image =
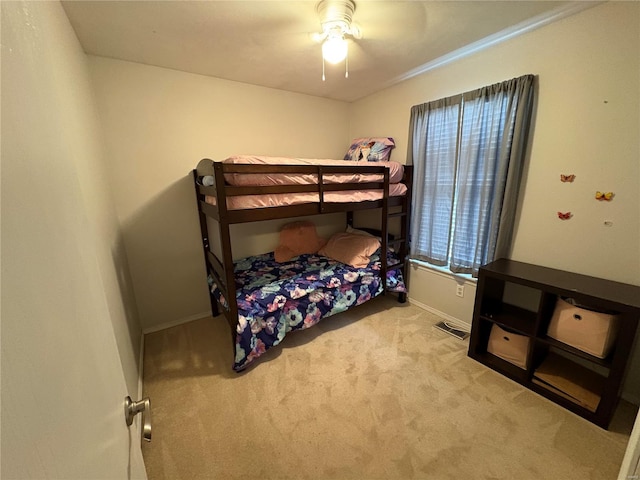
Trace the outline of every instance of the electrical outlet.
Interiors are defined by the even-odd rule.
[[[456,296],[461,297],[465,296],[464,295],[464,285],[457,285],[456,288]]]

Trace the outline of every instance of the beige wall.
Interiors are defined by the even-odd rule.
[[[609,2],[515,38],[409,80],[351,105],[349,134],[356,136],[370,133],[395,136],[398,144],[391,157],[402,162],[406,158],[408,125],[411,106],[530,73],[538,76],[537,105],[530,154],[525,170],[512,259],[633,284],[640,285],[640,89],[640,4],[633,2]],[[437,309],[449,314],[456,311],[462,321],[470,322],[473,308],[472,298],[462,312],[453,282],[424,270],[411,271],[411,299],[429,305],[439,302]],[[597,202],[593,197],[597,190],[614,191],[616,195],[611,203]],[[640,379],[640,356],[637,352],[630,376]],[[556,211],[571,211],[575,216],[569,221],[558,221]],[[577,175],[573,185],[559,182],[560,173]],[[636,385],[626,389],[640,401],[640,380]],[[606,220],[614,223],[609,228],[603,224]]]
[[[33,165],[45,169],[37,176],[45,178],[58,168],[71,169],[68,173],[77,177],[79,191],[82,195],[80,208],[86,211],[88,224],[80,228],[89,228],[98,264],[101,282],[116,337],[128,388],[132,395],[137,395],[141,336],[141,330],[131,283],[127,258],[124,250],[110,184],[104,162],[104,147],[93,92],[91,87],[86,58],[64,13],[61,18],[68,23],[53,32],[61,38],[57,49],[52,42],[43,54],[51,57],[50,63],[36,64],[37,58],[29,58],[29,67],[36,71],[42,71],[41,78],[42,86],[37,84],[23,87],[32,91],[29,97],[35,106],[39,100],[47,104],[39,107],[39,119],[47,128],[50,123],[63,129],[64,137],[42,139],[35,123],[27,128],[32,143],[44,145],[29,160]],[[3,128],[11,128],[9,114],[5,108],[12,99],[3,86]],[[17,182],[24,192],[33,181],[26,172],[18,178],[3,179],[3,182]],[[27,103],[19,106],[25,110],[18,116],[19,121],[24,123],[33,106]],[[15,205],[11,205],[12,211],[20,212],[24,202],[17,201]],[[37,94],[41,91],[52,91],[51,98],[43,99]],[[66,163],[63,168],[55,166],[57,161]],[[8,56],[9,52],[3,52],[3,66]],[[46,140],[56,143],[46,148]],[[3,134],[3,143],[10,137]],[[42,200],[45,204],[49,201],[44,195]],[[9,229],[2,234],[13,234]]]
[[[146,478],[136,427],[128,429],[123,420],[124,395],[138,396],[138,359],[141,334],[127,280],[127,267],[120,243],[117,219],[104,169],[102,145],[85,55],[59,2],[2,2],[2,216],[2,373],[2,465],[1,478]]]
[[[115,204],[122,227],[142,325],[148,330],[208,312],[209,308],[194,192],[189,174],[201,158],[206,157],[217,160],[240,153],[325,158],[342,157],[348,144],[348,105],[344,103],[155,67],[98,57],[89,57],[108,153],[108,161],[115,191]],[[260,235],[256,235],[256,225],[234,227],[234,254],[259,253],[274,250],[279,223],[261,226]]]
[[[350,133],[355,136],[371,131],[397,136],[398,144],[391,158],[405,161],[410,106],[529,73],[538,75],[537,114],[535,119],[530,158],[525,173],[521,212],[516,235],[513,255],[514,259],[640,285],[640,209],[639,130],[640,80],[639,3],[617,2],[598,6],[417,77],[353,104],[351,108]],[[616,191],[616,198],[608,204],[592,199],[596,190]],[[578,177],[572,185],[559,183],[559,173],[574,173]],[[573,220],[560,222],[555,215],[558,210],[574,212]],[[613,222],[613,227],[604,227],[605,219]]]

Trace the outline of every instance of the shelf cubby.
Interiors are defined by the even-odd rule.
[[[470,357],[603,428],[607,428],[617,405],[625,372],[640,318],[640,287],[505,259],[501,259],[481,267],[479,272],[469,350]],[[607,357],[599,358],[548,336],[547,332],[558,298],[569,297],[598,309],[619,312],[619,327],[614,345]],[[530,338],[530,346],[525,370],[487,351],[490,334],[493,325]]]
[[[513,305],[503,303],[497,308],[482,312],[479,317],[495,323],[521,334],[528,335],[533,335],[535,332],[536,318],[536,313],[524,309]]]

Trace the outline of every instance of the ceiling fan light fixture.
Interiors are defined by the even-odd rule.
[[[336,64],[344,60],[347,56],[348,50],[348,46],[347,42],[342,35],[331,35],[322,43],[322,52],[324,60],[332,64]]]
[[[322,27],[325,32],[338,26],[343,28],[343,33],[348,33],[356,7],[354,0],[321,0],[316,8]]]
[[[353,14],[355,11],[355,4],[354,0],[321,0],[316,7],[322,28],[321,38],[325,38],[322,44],[322,57],[323,61],[322,80],[326,81],[324,61],[335,64],[345,61],[345,78],[348,78],[348,44],[345,36],[355,36],[360,39],[360,29],[351,25]]]

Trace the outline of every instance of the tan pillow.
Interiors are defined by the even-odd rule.
[[[348,225],[345,231],[347,233],[356,234],[360,235],[373,237],[379,240],[380,240],[380,237],[372,234],[364,230],[357,229],[352,227]]]
[[[317,236],[316,227],[312,222],[306,221],[300,221],[286,224],[280,232],[279,244],[275,250],[274,257],[277,262],[285,262],[299,255],[317,253],[320,248],[325,245],[326,240]]]
[[[332,236],[324,247],[319,250],[318,254],[328,257],[353,267],[360,268],[365,267],[370,262],[370,257],[380,246],[380,241],[375,237],[349,233],[337,233]]]

